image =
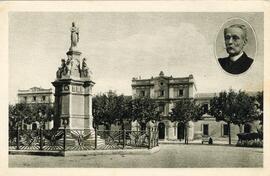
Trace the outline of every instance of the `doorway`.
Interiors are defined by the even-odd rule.
[[[177,128],[177,140],[178,138],[181,142],[181,139],[184,139],[184,124],[180,123],[178,123]]]
[[[159,139],[165,139],[165,124],[163,123],[159,123],[158,126],[159,135]]]

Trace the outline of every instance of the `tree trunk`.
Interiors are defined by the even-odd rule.
[[[186,128],[184,126],[184,142],[186,145]]]
[[[125,129],[125,125],[123,120],[121,120],[121,129],[124,130]]]
[[[187,125],[185,123],[184,128],[184,132],[185,144],[188,144],[188,138],[187,129]]]
[[[229,141],[229,145],[231,145],[231,131],[230,128],[231,130],[230,123],[231,122],[228,122],[228,131]]]
[[[240,124],[238,125],[239,127],[239,132],[242,133],[242,126],[244,125]]]

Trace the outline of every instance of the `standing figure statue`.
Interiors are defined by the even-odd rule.
[[[88,77],[89,75],[89,69],[86,62],[86,58],[83,58],[82,63],[82,69],[81,67],[82,72],[81,72],[83,77]],[[90,73],[91,75],[91,70]]]
[[[70,30],[71,30],[71,45],[70,50],[72,50],[72,49],[77,47],[77,43],[79,42],[79,28],[76,27],[74,22],[72,22],[72,26]]]
[[[60,78],[64,75],[66,75],[66,63],[65,59],[61,59],[61,67],[59,67],[57,72],[56,73],[57,78]]]

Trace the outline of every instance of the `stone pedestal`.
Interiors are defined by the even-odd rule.
[[[92,88],[95,83],[90,80],[61,79],[55,81],[52,83],[55,87],[55,97],[56,117],[54,127],[58,128],[66,126],[67,128],[76,129],[93,129],[92,120],[93,122],[92,109]]]

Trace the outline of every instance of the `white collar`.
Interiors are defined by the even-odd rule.
[[[230,57],[230,58],[234,63],[236,61],[243,55],[243,51],[241,51],[238,55]]]

